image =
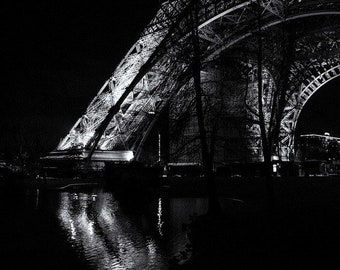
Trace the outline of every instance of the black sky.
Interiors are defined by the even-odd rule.
[[[29,1],[15,2],[8,1],[1,7],[1,60],[3,68],[0,96],[0,152],[17,146],[19,140],[18,131],[28,139],[37,140],[42,150],[48,151],[55,147],[61,137],[65,136],[75,122],[85,110],[88,104],[125,54],[137,39],[140,33],[157,11],[159,0],[129,0],[119,1],[84,1],[80,2],[62,1]],[[303,133],[310,127],[314,127],[322,124],[322,132],[326,129],[335,135],[340,136],[339,118],[340,98],[339,79],[325,91],[318,91],[325,96],[318,98],[312,98],[310,103],[328,100],[320,105],[311,105],[312,112],[321,106],[317,111],[322,112],[322,118],[305,117],[304,114],[310,115],[307,107],[303,112],[300,123],[307,121],[307,125],[301,125],[299,132]],[[336,98],[326,94],[331,92],[336,94]],[[330,123],[331,118],[338,119]]]
[[[312,96],[308,101],[304,107],[302,111],[298,120],[297,127],[296,135],[302,134],[306,134],[310,133],[317,134],[323,134],[328,131],[332,136],[340,137],[340,77],[337,77],[329,82],[323,86],[316,92]]]
[[[47,148],[55,147],[60,137],[65,136],[75,122],[85,110],[88,104],[125,54],[138,38],[139,34],[156,13],[159,0],[125,0],[123,1],[84,1],[80,2],[62,1],[39,1],[13,2],[7,1],[0,12],[2,33],[1,58],[4,69],[1,87],[0,111],[2,116],[0,120],[0,150],[15,145],[18,139],[16,134],[19,129],[38,137]]]

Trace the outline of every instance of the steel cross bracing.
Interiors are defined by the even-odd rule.
[[[105,118],[109,110],[119,99],[126,88],[133,80],[145,62],[149,59],[166,35],[171,25],[178,14],[183,8],[183,3],[180,1],[168,5],[164,3],[156,16],[142,34],[140,38],[132,47],[116,69],[111,77],[104,84],[97,95],[92,101],[88,107],[85,114],[78,120],[70,132],[58,146],[58,150],[61,150],[86,147],[91,138],[95,135],[97,129]],[[130,107],[129,104],[135,103],[128,112],[128,108],[114,118],[108,130],[112,131],[112,126],[115,126],[116,132],[119,131],[118,134],[110,134],[106,133],[106,137],[110,138],[114,136],[116,140],[121,140],[125,145],[125,139],[122,133],[121,122],[130,118],[138,108],[138,104],[146,101],[151,102],[152,98],[151,96],[148,101],[146,94],[157,85],[160,78],[164,74],[165,66],[158,70],[154,68],[150,71],[135,88],[133,93],[129,95],[125,103],[125,107]],[[105,141],[103,145],[99,145],[100,148],[107,149]],[[125,116],[126,119],[121,118]]]
[[[281,152],[280,154],[284,159],[289,160],[289,157],[295,152],[294,145],[294,135],[297,122],[299,116],[304,106],[312,95],[326,83],[335,78],[340,76],[340,58],[337,59],[337,61],[324,62],[314,67],[314,76],[310,78],[309,83],[306,85],[302,84],[297,92],[292,95],[290,99],[289,99],[285,108],[285,113],[281,121],[280,144],[281,142],[280,148]],[[325,68],[321,74],[320,68]]]
[[[164,2],[155,17],[142,33],[139,39],[133,46],[100,90],[88,107],[85,113],[76,123],[69,133],[58,146],[56,150],[81,149],[95,147],[104,150],[125,149],[136,150],[139,146],[140,138],[150,130],[150,126],[172,96],[184,85],[183,78],[189,79],[188,73],[191,57],[190,49],[191,15],[193,4],[198,3],[199,7],[199,34],[201,39],[202,61],[208,61],[215,58],[218,54],[241,41],[253,35],[256,30],[256,24],[254,24],[260,10],[264,29],[288,20],[295,20],[309,16],[314,16],[326,14],[340,14],[340,1],[309,1],[305,0],[287,1],[259,1],[255,0],[247,1],[231,1],[203,0],[199,1],[179,0]]]
[[[280,132],[278,144],[278,153],[283,161],[291,160],[294,155],[294,135],[297,121],[300,113],[303,107],[313,93],[330,80],[338,76],[340,61],[340,42],[335,31],[328,31],[315,34],[310,38],[314,41],[298,40],[295,50],[300,54],[290,67],[289,79],[287,83],[286,100],[285,105],[280,123]],[[257,89],[256,70],[253,69],[249,75],[251,82],[250,88],[254,90],[248,90],[246,104],[249,119],[255,120],[248,124],[249,149],[253,152],[254,157],[261,158],[261,136],[259,126],[253,122],[258,121],[258,106]],[[272,74],[265,68],[263,74],[264,95],[263,102],[264,108],[263,110],[266,122],[267,131],[268,131],[272,108],[273,94],[276,90],[276,85]],[[318,58],[312,58],[317,56]]]
[[[307,79],[294,91],[288,97],[281,122],[280,138],[279,143],[279,155],[282,161],[289,161],[294,154],[295,150],[294,148],[295,130],[298,118],[304,106],[310,97],[325,84],[336,77],[340,76],[340,57],[335,59],[330,59],[321,63],[317,62],[306,68],[313,75]],[[262,160],[261,150],[262,146],[260,129],[258,125],[249,123],[247,135],[248,135],[249,150],[252,151],[255,160]],[[273,89],[275,87],[274,82],[270,74],[266,71],[264,71],[264,83],[265,87],[264,92],[267,93],[264,97],[264,113],[267,129],[269,123]],[[247,96],[248,116],[250,119],[257,120],[258,108],[257,104],[258,104],[256,92],[257,86],[257,81],[255,80],[250,84],[250,89],[255,89],[252,94]]]

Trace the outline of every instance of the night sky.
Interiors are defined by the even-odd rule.
[[[142,30],[156,13],[159,0],[126,0],[122,1],[112,1],[108,4],[100,1],[81,2],[70,4],[70,1],[28,1],[31,3],[12,3],[8,1],[1,7],[1,60],[3,68],[0,98],[0,152],[19,147],[18,144],[33,145],[40,151],[48,151],[56,147],[60,138],[65,136],[82,113],[125,54],[137,39]],[[312,98],[301,116],[299,133],[328,131],[340,137],[339,117],[340,99],[339,78]]]
[[[16,147],[22,136],[19,134],[25,134],[25,144],[30,144],[33,140],[40,145],[42,151],[52,150],[58,143],[60,138],[66,135],[76,121],[85,111],[87,106],[120,61],[137,39],[140,33],[158,10],[158,0],[125,0],[123,1],[82,1],[77,3],[69,1],[27,1],[23,3],[8,1],[1,9],[2,46],[1,51],[2,66],[5,68],[2,74],[0,109],[1,113],[0,126],[0,152],[12,147]]]
[[[328,132],[333,136],[340,137],[340,77],[337,77],[326,84],[313,94],[304,107],[298,120],[297,127],[297,134],[304,134],[308,133],[321,134]]]

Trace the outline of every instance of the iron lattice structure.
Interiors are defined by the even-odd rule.
[[[191,72],[192,54],[191,32],[193,27],[192,18],[194,8],[198,8],[198,25],[203,73],[206,66],[235,50],[240,51],[249,49],[259,33],[258,22],[260,17],[263,33],[267,35],[285,25],[296,26],[301,36],[297,39],[293,60],[290,65],[287,86],[287,100],[284,111],[279,120],[281,124],[279,142],[281,156],[287,160],[294,151],[294,131],[299,114],[310,96],[328,81],[340,75],[339,31],[340,19],[340,2],[336,0],[286,0],[252,0],[248,1],[240,0],[229,1],[221,0],[175,0],[163,2],[154,18],[141,34],[139,39],[131,48],[110,77],[105,83],[66,137],[61,141],[56,150],[60,152],[71,152],[76,149],[88,150],[90,155],[96,150],[132,150],[137,158],[144,142],[158,117],[170,101],[192,88],[192,77]],[[245,103],[248,117],[255,119],[257,83],[255,73],[254,57],[248,57],[240,54],[240,62],[247,66],[248,85]],[[272,112],[272,101],[277,85],[276,74],[280,72],[275,63],[264,62],[265,97],[265,119],[270,119]],[[258,125],[249,123],[247,125],[251,149],[257,149],[257,154],[261,156]],[[280,44],[273,39],[267,42],[269,47],[279,48]],[[179,112],[186,104],[185,100],[177,105]],[[270,59],[270,55],[264,52],[264,56]]]

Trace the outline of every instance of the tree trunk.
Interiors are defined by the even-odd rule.
[[[265,175],[266,197],[266,202],[267,206],[270,211],[274,206],[275,202],[275,198],[273,184],[272,170],[271,157],[272,151],[272,147],[269,143],[267,130],[266,127],[266,121],[263,110],[263,82],[262,73],[263,51],[262,30],[261,21],[261,17],[259,14],[258,23],[258,43],[257,66],[258,90],[258,105],[259,113],[258,111],[259,119],[259,123],[261,134],[261,139],[263,152],[264,162]]]
[[[210,153],[208,148],[206,132],[204,122],[204,118],[202,100],[201,76],[200,71],[201,73],[200,49],[199,44],[198,30],[197,9],[196,4],[192,13],[192,20],[193,26],[192,33],[193,53],[194,51],[193,60],[193,73],[195,93],[195,100],[197,119],[199,131],[201,146],[202,161],[207,188],[208,196],[208,214],[213,214],[213,215],[221,213],[221,208],[217,196],[216,189],[216,185],[214,177],[213,168],[213,158]]]

